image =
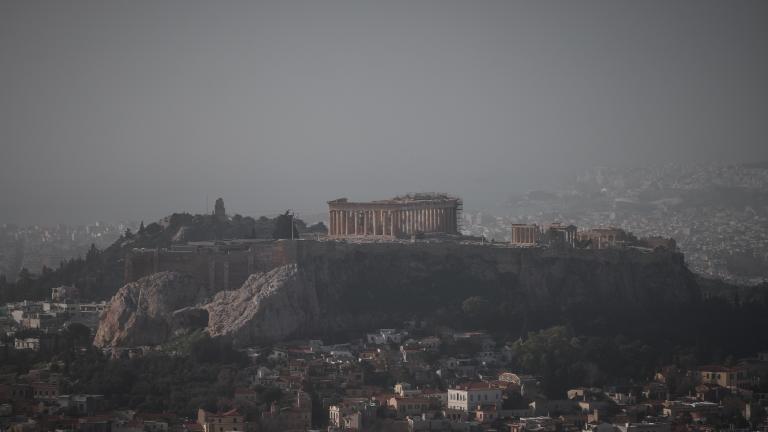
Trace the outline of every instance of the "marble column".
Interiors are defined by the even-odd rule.
[[[421,230],[422,216],[422,210],[420,209],[416,209],[415,212],[415,220],[416,222],[415,226],[414,233],[419,231]]]
[[[442,231],[446,232],[450,232],[447,221],[448,221],[447,213],[446,209],[441,209],[441,226]]]
[[[405,211],[404,217],[405,219],[405,223],[404,228],[405,228],[404,232],[408,235],[410,235],[411,231],[411,213],[410,209],[406,210]]]
[[[430,208],[430,231],[437,231],[436,228],[436,218],[435,220],[436,215],[436,211],[434,208]]]
[[[447,232],[446,213],[445,209],[441,209],[440,211],[441,225],[441,230],[445,232]]]
[[[406,232],[409,236],[412,232],[413,220],[413,214],[412,210],[408,209],[406,214],[407,222],[407,228]]]
[[[345,235],[351,235],[353,231],[352,230],[353,224],[352,226],[353,220],[353,215],[351,211],[346,211],[346,213],[347,219],[346,217]]]
[[[417,231],[425,232],[424,231],[424,209],[419,209],[416,217],[418,218],[419,224]]]
[[[375,237],[377,233],[376,231],[376,210],[371,210],[371,235],[372,233]]]
[[[409,208],[405,213],[405,230],[406,234],[410,235],[411,233],[412,212]]]
[[[417,226],[416,231],[419,232],[423,232],[424,230],[424,209],[418,209],[416,210],[417,214]]]

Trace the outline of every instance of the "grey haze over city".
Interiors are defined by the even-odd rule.
[[[326,201],[342,196],[365,201],[412,191],[446,191],[463,197],[467,208],[485,208],[504,201],[509,195],[566,181],[595,165],[626,167],[669,163],[750,162],[768,159],[768,3],[761,1],[604,1],[520,2],[498,1],[271,1],[243,2],[155,1],[49,1],[5,0],[0,3],[0,223],[85,223],[97,220],[153,220],[176,211],[203,212],[219,196],[225,197],[230,211],[252,215],[273,214],[289,208],[305,212],[324,212]]]

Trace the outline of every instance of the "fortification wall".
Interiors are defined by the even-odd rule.
[[[125,261],[125,283],[133,282],[145,276],[162,271],[173,271],[190,274],[206,285],[210,292],[239,288],[252,273],[263,271],[267,271],[277,266],[289,263],[294,256],[291,250],[286,251],[286,247],[280,242],[263,242],[251,246],[249,250],[227,251],[216,251],[208,249],[203,249],[192,251],[176,251],[164,249],[140,250],[134,250],[127,255]]]
[[[666,251],[645,252],[632,249],[587,250],[567,248],[555,249],[502,247],[452,242],[365,242],[361,243],[303,240],[279,240],[254,244],[247,250],[220,252],[205,249],[197,251],[146,250],[133,252],[126,259],[126,283],[160,271],[174,271],[191,274],[207,287],[208,292],[237,289],[254,273],[268,271],[285,264],[298,263],[304,270],[316,273],[319,279],[330,281],[341,278],[356,284],[378,284],[381,290],[400,283],[398,277],[440,273],[450,274],[456,272],[494,283],[504,277],[525,292],[528,297],[545,299],[564,290],[590,291],[588,285],[601,287],[605,290],[623,291],[623,295],[649,301],[678,295],[688,297],[692,294],[663,288],[671,280],[661,280],[658,275],[673,276],[679,280],[691,279],[681,253]]]

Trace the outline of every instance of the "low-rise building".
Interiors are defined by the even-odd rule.
[[[389,406],[394,412],[397,418],[404,418],[408,416],[416,416],[420,415],[428,410],[432,401],[431,399],[423,397],[394,397],[389,400]]]
[[[212,413],[203,409],[199,409],[197,422],[202,428],[203,432],[218,432],[241,431],[245,431],[245,421],[243,416],[235,409],[221,413]]]
[[[479,405],[490,405],[501,406],[501,389],[491,387],[487,382],[475,382],[456,386],[448,390],[448,408],[467,412],[475,410]]]
[[[751,383],[747,373],[747,369],[743,367],[729,367],[717,365],[708,365],[700,367],[698,372],[700,381],[705,384],[715,384],[732,390],[744,387]]]

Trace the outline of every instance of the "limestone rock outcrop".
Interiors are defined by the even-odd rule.
[[[320,320],[320,308],[314,283],[294,264],[279,267],[269,272],[251,275],[240,289],[220,292],[216,294],[212,301],[204,306],[209,316],[208,331],[211,336],[228,336],[238,345],[245,345],[267,341],[279,340],[300,333],[304,333]]]
[[[320,315],[318,299],[312,281],[307,279],[295,264],[278,267],[266,273],[253,274],[239,289],[216,293],[212,299],[206,299],[204,291],[192,276],[171,272],[163,272],[151,275],[123,286],[113,298],[109,307],[102,316],[94,344],[101,347],[111,347],[161,344],[169,339],[175,331],[196,328],[206,328],[209,335],[228,337],[238,345],[245,345],[266,341],[279,340],[293,335],[307,332],[308,327],[317,324]]]
[[[171,335],[174,329],[172,313],[176,310],[203,300],[208,295],[196,279],[188,275],[172,272],[161,272],[139,279],[120,288],[103,314],[94,341],[95,346],[126,346],[155,345],[166,341]]]
[[[279,263],[263,272],[252,274],[240,288],[212,293],[204,292],[205,282],[177,273],[157,273],[120,288],[103,317],[94,343],[99,346],[126,346],[163,343],[178,331],[203,328],[212,336],[230,338],[236,345],[244,346],[302,337],[333,337],[341,332],[352,335],[374,328],[401,325],[403,321],[458,309],[467,297],[480,296],[501,307],[509,317],[540,315],[557,319],[558,314],[611,309],[642,312],[699,301],[701,293],[693,275],[686,267],[681,254],[667,251],[613,250],[569,250],[506,248],[448,243],[442,244],[354,243],[299,241],[281,244]]]

